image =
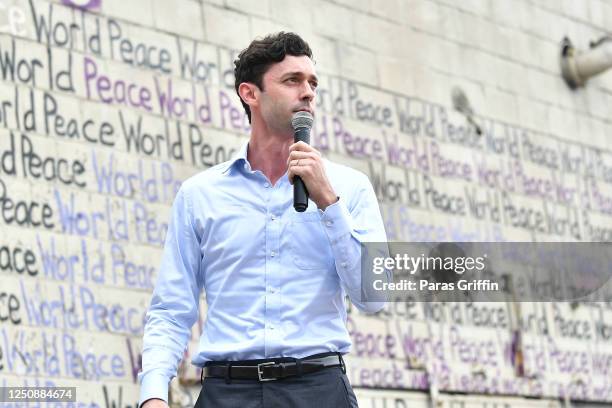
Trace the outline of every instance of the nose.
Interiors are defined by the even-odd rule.
[[[304,81],[303,84],[300,99],[310,101],[314,100],[316,94],[311,85],[309,81]]]

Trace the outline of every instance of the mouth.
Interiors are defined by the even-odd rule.
[[[300,108],[300,109],[293,111],[295,112],[299,112],[301,111],[311,113],[309,114],[314,115],[314,113],[311,109],[307,108]]]

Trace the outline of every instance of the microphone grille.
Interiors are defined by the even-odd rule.
[[[296,130],[301,128],[305,128],[309,129],[312,128],[313,120],[313,116],[311,113],[304,111],[300,111],[293,114],[291,122],[293,130]]]

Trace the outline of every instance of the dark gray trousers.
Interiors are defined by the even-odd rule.
[[[200,394],[194,408],[336,408],[354,408],[358,407],[356,398],[348,379],[339,367],[329,367],[313,373],[305,374],[300,377],[295,376],[273,381],[260,382],[256,380],[232,380],[228,385],[223,378],[205,378]]]

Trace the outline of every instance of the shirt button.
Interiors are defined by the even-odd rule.
[[[271,216],[271,220],[276,220],[276,217],[273,213]]]
[[[346,268],[347,266],[347,262],[341,262],[341,267]]]
[[[272,251],[271,250],[270,255],[271,257],[275,257],[276,256],[276,252]]]
[[[274,326],[272,325],[270,325],[269,328],[270,330],[274,330]]]
[[[333,225],[333,221],[326,221],[326,225],[329,227],[331,227]]]
[[[271,185],[267,182],[265,182],[264,185],[264,187],[269,188],[270,186]]]

